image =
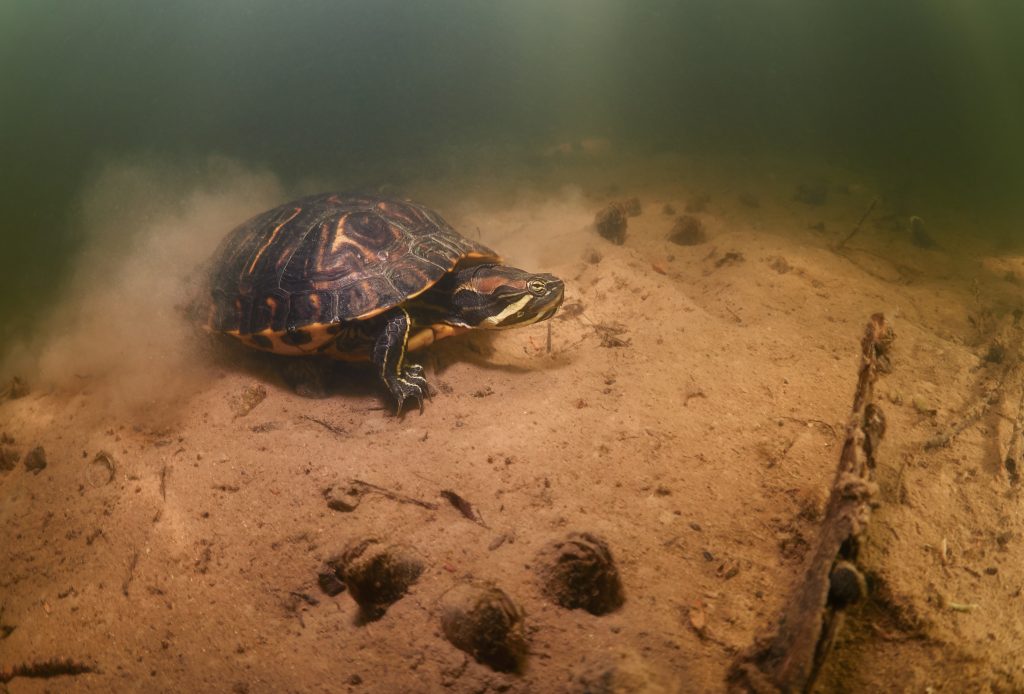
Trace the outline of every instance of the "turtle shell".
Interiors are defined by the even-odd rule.
[[[233,335],[259,348],[284,353],[309,353],[327,344],[346,322],[367,320],[426,291],[462,261],[500,262],[500,257],[490,249],[460,235],[435,212],[415,203],[361,195],[323,194],[290,202],[255,216],[229,233],[214,256],[210,281],[212,301],[208,323],[209,329]]]

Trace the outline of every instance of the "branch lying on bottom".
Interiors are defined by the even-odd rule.
[[[880,408],[873,403],[873,386],[880,372],[887,371],[894,334],[882,314],[874,314],[862,341],[862,356],[851,414],[830,497],[809,568],[785,608],[774,635],[756,642],[731,668],[729,678],[732,689],[764,693],[810,691],[828,655],[843,621],[845,608],[862,600],[866,594],[866,583],[856,561],[877,492],[873,477],[878,447],[885,432],[885,418]]]
[[[69,659],[59,658],[46,661],[22,664],[11,668],[0,668],[0,684],[5,684],[18,677],[39,678],[48,678],[67,675],[78,675],[96,671],[91,667]]]

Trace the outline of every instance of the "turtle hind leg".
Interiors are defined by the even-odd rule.
[[[381,378],[398,403],[396,414],[400,414],[406,400],[416,400],[422,413],[424,396],[430,396],[422,366],[405,362],[406,351],[411,325],[411,320],[407,311],[400,306],[387,316],[384,325],[373,346],[371,359],[377,368]]]

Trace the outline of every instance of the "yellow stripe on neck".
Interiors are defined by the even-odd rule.
[[[526,295],[519,300],[505,308],[499,314],[487,318],[482,321],[482,326],[498,327],[505,318],[518,312],[530,302],[532,296]]]

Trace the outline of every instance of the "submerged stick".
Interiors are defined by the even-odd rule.
[[[317,424],[334,434],[342,437],[346,437],[350,434],[343,428],[335,425],[324,419],[310,415],[302,414],[298,418],[307,420]]]
[[[834,250],[838,251],[843,249],[848,241],[849,241],[858,233],[859,233],[865,221],[874,209],[878,202],[878,197],[872,199],[867,209],[862,216],[851,232],[838,243],[834,246]]]
[[[397,502],[415,505],[432,510],[436,510],[439,508],[438,504],[411,497],[371,483],[356,479],[351,479],[350,484],[359,494],[374,493]]]
[[[0,684],[5,684],[17,677],[42,678],[48,678],[66,675],[75,675],[94,672],[92,667],[68,659],[61,658],[52,660],[22,664],[9,668],[0,668]]]
[[[1003,458],[1003,467],[1012,485],[1016,486],[1020,481],[1022,450],[1022,438],[1024,438],[1024,405],[1024,387],[1022,387],[1019,401],[1010,439],[1006,447],[1006,452]]]
[[[815,544],[809,568],[785,607],[774,634],[766,640],[758,640],[730,669],[729,680],[733,690],[758,692],[810,692],[843,622],[845,608],[860,601],[866,595],[866,584],[856,562],[877,492],[873,477],[878,447],[885,432],[885,417],[873,400],[873,386],[879,373],[886,369],[894,335],[883,314],[874,314],[865,331],[856,389],[845,438],[824,519]]]

